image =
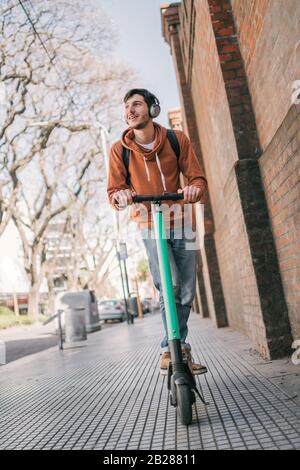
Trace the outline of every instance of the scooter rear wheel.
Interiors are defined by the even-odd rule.
[[[178,414],[180,420],[183,425],[187,425],[191,424],[192,420],[192,403],[193,403],[191,390],[189,385],[185,384],[176,386],[177,406],[177,410]]]

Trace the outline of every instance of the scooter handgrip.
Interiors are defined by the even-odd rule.
[[[175,201],[176,200],[180,200],[184,199],[184,197],[183,193],[163,193],[165,194],[153,195],[137,195],[133,197],[133,202],[137,203],[140,202],[144,202],[148,201],[153,202],[159,202],[165,200]]]

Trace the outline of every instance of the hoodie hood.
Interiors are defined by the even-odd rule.
[[[149,150],[143,148],[138,145],[135,141],[135,137],[133,129],[129,128],[125,130],[123,134],[121,139],[122,145],[130,150],[140,154],[147,160],[156,160],[156,154],[160,151],[164,144],[167,138],[167,129],[163,127],[156,123],[152,123],[154,124],[155,134],[154,141],[154,145],[153,149]]]

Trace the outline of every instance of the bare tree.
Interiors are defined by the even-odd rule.
[[[78,218],[72,217],[72,226],[68,229],[72,235],[72,253],[73,259],[69,266],[70,268],[66,274],[69,289],[90,289],[98,292],[100,286],[106,283],[108,275],[118,268],[115,249],[110,227],[104,225],[104,218],[100,216],[96,216],[93,224],[88,223],[83,214],[78,214]]]
[[[49,313],[54,314],[54,300],[56,288],[65,286],[68,290],[75,290],[89,289],[94,291],[102,297],[104,290],[112,291],[110,276],[118,267],[115,245],[114,234],[111,226],[105,224],[107,216],[99,208],[99,202],[95,208],[95,199],[91,196],[85,195],[81,204],[78,200],[68,211],[66,219],[61,219],[50,225],[45,245],[45,273],[48,285],[49,299],[48,307]],[[57,287],[54,282],[55,278],[59,283]]]
[[[78,202],[83,205],[85,196],[97,198],[105,174],[99,139],[92,124],[100,119],[110,128],[112,120],[115,120],[114,112],[132,72],[124,66],[115,67],[105,62],[103,56],[109,51],[110,35],[104,16],[98,21],[96,30],[78,16],[78,2],[63,1],[53,2],[41,0],[36,2],[34,9],[29,7],[33,3],[22,1],[23,9],[18,8],[18,2],[8,0],[2,5],[0,51],[0,77],[5,96],[5,104],[0,114],[0,236],[11,218],[18,230],[23,246],[25,269],[30,283],[29,300],[29,315],[37,316],[39,291],[45,272],[46,265],[45,242],[49,229],[49,223],[57,218],[67,217]],[[78,124],[79,120],[89,124]],[[42,124],[33,127],[38,121]]]

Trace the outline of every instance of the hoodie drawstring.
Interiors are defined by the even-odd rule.
[[[160,172],[162,184],[165,192],[167,191],[166,186],[165,177],[162,171],[160,161],[157,153],[155,154],[156,158],[156,162]],[[148,181],[150,182],[150,175],[149,170],[147,165],[147,161],[144,155],[143,158],[143,159],[147,176]]]
[[[148,181],[150,181],[150,176],[149,171],[147,165],[145,156],[143,156],[144,163],[147,175],[147,176]]]
[[[167,191],[166,188],[165,178],[163,173],[161,167],[160,161],[157,153],[155,154],[156,156],[156,162],[160,172],[161,176],[161,178],[163,186],[165,192]]]

